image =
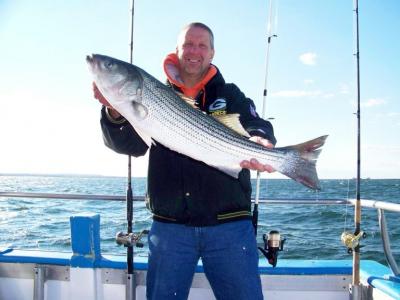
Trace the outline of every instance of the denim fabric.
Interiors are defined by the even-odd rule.
[[[202,260],[205,274],[213,290],[215,297],[219,300],[252,300],[263,299],[260,277],[258,271],[258,255],[256,241],[252,224],[250,220],[241,220],[214,226],[200,227],[192,227],[180,224],[166,223],[154,221],[149,236],[149,260],[147,278],[147,298],[151,300],[187,299],[197,263],[200,257]]]

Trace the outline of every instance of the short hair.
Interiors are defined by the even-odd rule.
[[[193,22],[184,26],[181,30],[179,36],[180,37],[182,33],[186,30],[190,28],[196,27],[201,28],[205,30],[209,33],[210,39],[210,43],[211,49],[214,49],[214,35],[212,31],[208,26],[203,23],[199,22]]]

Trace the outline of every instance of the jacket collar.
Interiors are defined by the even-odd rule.
[[[168,81],[177,87],[180,88],[184,95],[189,97],[194,98],[198,95],[201,90],[203,91],[203,103],[205,100],[205,86],[217,73],[217,69],[214,65],[210,65],[210,67],[203,79],[194,86],[190,88],[186,87],[183,82],[182,78],[180,77],[179,70],[179,59],[175,53],[171,53],[165,58],[163,66],[164,66],[164,71],[168,79]]]

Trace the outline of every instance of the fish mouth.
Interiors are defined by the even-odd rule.
[[[94,60],[93,55],[87,55],[86,58],[87,63],[88,63],[92,64]]]

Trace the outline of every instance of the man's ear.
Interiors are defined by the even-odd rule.
[[[215,51],[213,48],[212,51],[210,59],[210,64],[212,62],[215,52]]]

